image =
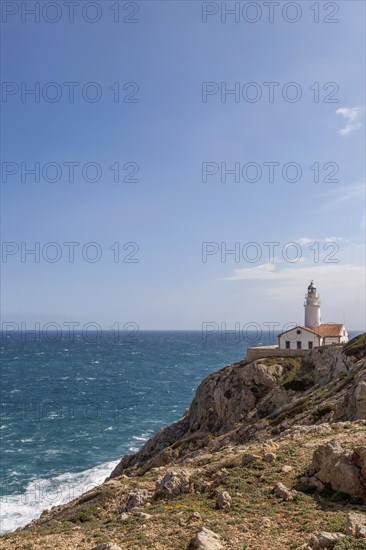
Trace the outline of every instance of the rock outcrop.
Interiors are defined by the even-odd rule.
[[[329,441],[331,442],[319,446],[314,453],[312,462],[307,470],[310,477],[310,483],[312,476],[323,483],[328,483],[334,491],[344,493],[354,497],[359,497],[366,500],[366,447],[357,447],[350,451],[345,451],[337,441]]]

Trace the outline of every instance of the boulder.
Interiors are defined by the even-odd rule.
[[[169,471],[157,482],[156,487],[155,494],[155,498],[173,498],[185,494],[192,492],[192,486],[190,482],[190,477],[187,471],[183,470],[179,472]]]
[[[337,441],[334,440],[319,446],[314,452],[312,461],[308,469],[308,474],[310,478],[314,477],[324,483],[329,483],[334,491],[348,494],[354,497],[359,497],[366,498],[366,460],[366,447],[356,447],[353,452],[346,452]]]
[[[347,516],[346,527],[346,531],[348,535],[353,536],[359,538],[366,538],[366,515],[354,512],[350,512]]]
[[[188,550],[224,550],[224,547],[221,543],[220,537],[212,531],[204,527],[202,527],[196,534],[191,541],[188,547]]]
[[[122,508],[122,512],[129,512],[135,508],[141,507],[145,505],[151,498],[151,493],[147,490],[143,489],[133,493],[129,493],[126,498],[125,502]]]
[[[333,548],[338,541],[345,537],[345,535],[341,533],[337,533],[327,532],[324,531],[319,533],[312,536],[308,544],[308,547],[315,550]]]
[[[285,501],[290,501],[294,498],[293,494],[284,484],[280,482],[274,487],[273,492],[276,497],[280,498]]]
[[[220,488],[218,489],[217,489],[215,494],[216,500],[216,505],[218,509],[229,510],[231,507],[232,498],[228,492]]]

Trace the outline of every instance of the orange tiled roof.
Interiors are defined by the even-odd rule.
[[[316,328],[312,328],[300,325],[282,333],[277,336],[280,336],[289,332],[295,328],[299,328],[315,334],[321,337],[337,337],[341,335],[341,331],[344,324],[322,324]]]
[[[341,335],[343,324],[321,324],[320,326],[314,329],[313,330],[322,337],[337,337]]]

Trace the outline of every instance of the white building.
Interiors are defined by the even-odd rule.
[[[316,347],[336,343],[343,343],[348,342],[348,332],[343,324],[321,324],[320,301],[317,290],[311,280],[305,299],[305,322],[304,326],[299,325],[278,335],[279,345],[279,349],[290,349],[295,350],[308,349],[312,349]]]

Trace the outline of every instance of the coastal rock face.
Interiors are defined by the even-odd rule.
[[[244,361],[236,363],[210,375],[200,384],[190,408],[181,419],[157,433],[136,453],[124,457],[114,470],[109,479],[125,474],[130,476],[139,475],[152,468],[168,464],[205,448],[214,450],[230,443],[240,443],[268,437],[272,433],[279,433],[297,424],[307,428],[315,424],[366,419],[366,335],[361,335],[344,346],[331,346],[310,351],[306,357],[282,357],[260,359],[250,363]]]
[[[318,447],[314,453],[312,462],[309,467],[308,474],[314,477],[324,483],[329,483],[334,491],[348,494],[354,497],[360,497],[366,500],[366,447],[358,447],[354,448],[353,452],[346,452],[337,441],[331,441]]]

